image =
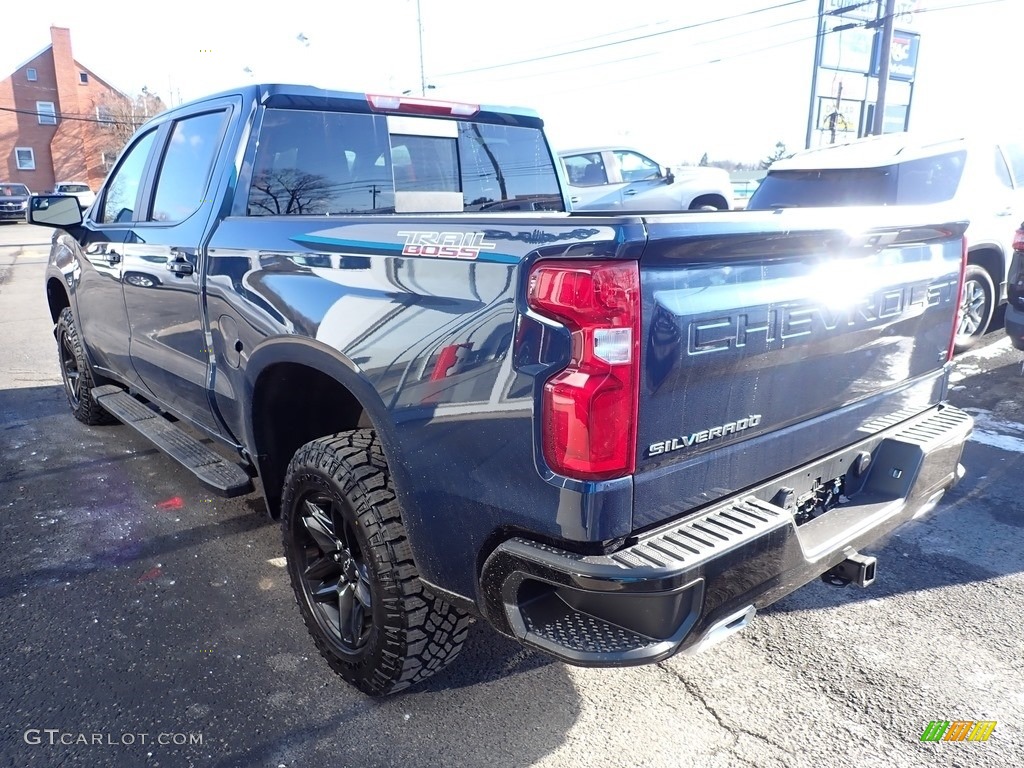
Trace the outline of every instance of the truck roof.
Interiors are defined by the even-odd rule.
[[[305,85],[274,83],[244,85],[192,100],[160,114],[157,118],[174,115],[180,111],[189,112],[202,103],[229,96],[240,96],[248,102],[254,102],[268,107],[336,111],[381,112],[425,114],[424,112],[402,107],[391,109],[372,106],[369,100],[371,93],[326,89]],[[439,111],[430,114],[436,117],[471,118],[480,122],[496,122],[531,127],[543,127],[543,122],[535,110],[523,107],[490,105],[405,95],[388,95],[390,99],[398,100],[404,105],[436,105],[440,108],[454,104],[469,106],[475,110],[472,114],[456,114],[446,115]]]

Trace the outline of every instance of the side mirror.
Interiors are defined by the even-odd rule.
[[[670,168],[666,168],[665,171],[665,176],[664,176],[666,184],[673,184],[675,180],[674,174]]]
[[[45,196],[31,196],[27,219],[29,223],[56,228],[67,228],[82,225],[82,213],[77,198],[73,196],[55,195],[47,195]]]

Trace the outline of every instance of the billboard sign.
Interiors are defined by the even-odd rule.
[[[834,129],[838,133],[858,133],[861,125],[861,115],[863,104],[860,100],[852,100],[842,99],[837,110],[836,99],[828,97],[819,97],[817,125],[818,130],[828,132]]]
[[[894,31],[890,53],[890,79],[912,82],[915,78],[920,42],[920,34],[903,31]],[[881,59],[876,52],[870,74],[875,77],[879,76]]]
[[[872,64],[872,55],[874,46],[875,30],[860,28],[846,29],[839,31],[830,31],[840,24],[840,20],[826,20],[826,32],[822,41],[820,66],[824,68],[867,74]]]
[[[876,19],[878,15],[878,0],[824,0],[823,12],[825,16],[833,16],[848,20],[854,20],[867,21]],[[900,0],[904,2],[913,2],[913,0]]]

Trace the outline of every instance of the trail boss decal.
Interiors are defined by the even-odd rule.
[[[740,432],[758,425],[763,417],[759,414],[754,414],[732,422],[728,422],[722,425],[699,431],[686,436],[677,437],[651,444],[648,449],[648,456],[651,457],[683,449],[693,445]]]
[[[494,250],[497,244],[484,241],[484,233],[471,232],[400,231],[396,234],[406,240],[401,255],[464,259],[478,259],[482,250]]]

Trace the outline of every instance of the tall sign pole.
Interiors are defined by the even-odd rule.
[[[419,59],[421,87],[421,96],[425,96],[427,88],[425,76],[423,42],[423,27],[420,0],[417,0],[416,4],[417,12],[418,35],[419,41]]]
[[[895,0],[886,0],[884,13],[882,33],[880,43],[879,80],[871,134],[876,135],[882,135],[883,129],[888,85],[892,52],[893,33],[895,9]]]
[[[817,94],[818,71],[821,59],[824,33],[825,13],[825,0],[819,0],[819,9],[817,23],[817,31],[813,64],[812,69],[812,77],[805,144],[805,149],[809,149],[811,145],[815,122],[815,113]]]

